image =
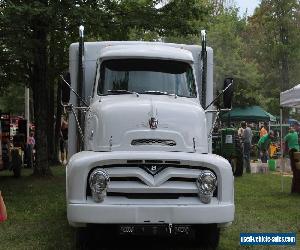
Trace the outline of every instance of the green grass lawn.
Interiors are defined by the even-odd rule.
[[[74,232],[67,222],[66,215],[65,192],[65,180],[64,167],[59,166],[51,168],[55,176],[47,179],[39,179],[31,176],[32,170],[23,170],[22,179],[16,179],[12,177],[12,173],[5,171],[0,172],[0,186],[7,206],[8,214],[8,220],[4,223],[0,224],[0,250],[13,249],[74,249]],[[300,195],[290,195],[291,177],[284,177],[284,192],[281,192],[281,176],[273,174],[255,174],[253,175],[247,174],[242,177],[235,179],[235,197],[236,209],[235,220],[232,226],[222,232],[219,249],[270,249],[270,247],[264,247],[248,248],[239,246],[239,234],[242,232],[297,232],[297,249],[300,249]],[[279,247],[273,247],[273,249],[283,249]],[[289,249],[292,247],[287,247],[284,249]]]

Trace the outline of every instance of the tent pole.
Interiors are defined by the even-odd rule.
[[[283,136],[282,119],[283,111],[283,107],[280,107],[280,148],[281,152],[280,156],[281,160],[280,159],[281,163],[281,191],[283,192],[284,187],[283,178],[283,172],[285,164],[284,165],[283,150]]]

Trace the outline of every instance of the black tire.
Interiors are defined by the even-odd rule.
[[[212,250],[217,248],[219,244],[220,234],[220,230],[217,226],[216,224],[209,224],[207,225],[199,225],[195,227],[195,246],[199,249],[201,249]]]
[[[12,160],[12,169],[14,176],[14,177],[19,178],[21,175],[22,159],[20,155],[18,150],[17,149],[13,149],[11,152]]]
[[[111,236],[112,232],[111,227],[107,226],[104,227],[99,225],[89,225],[85,228],[77,228],[76,231],[75,235],[76,249],[81,250],[102,250],[111,249],[111,244],[112,246],[115,242],[112,240],[111,242]]]
[[[87,250],[92,249],[90,243],[90,237],[88,228],[76,228],[75,235],[75,246],[77,250]]]

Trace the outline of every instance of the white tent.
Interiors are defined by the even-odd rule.
[[[300,108],[300,84],[299,84],[294,87],[290,89],[280,93],[280,106],[283,107],[291,107]]]
[[[283,180],[282,175],[284,166],[283,161],[283,147],[282,124],[282,109],[285,107],[289,107],[300,108],[300,84],[299,84],[294,87],[285,91],[280,93],[280,106],[281,106],[280,110],[280,114],[281,134],[281,176],[282,192],[283,190]]]

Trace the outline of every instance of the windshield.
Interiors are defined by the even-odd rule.
[[[166,94],[196,98],[196,89],[192,67],[187,63],[177,61],[148,59],[115,59],[113,60],[108,60],[103,62],[101,66],[101,72],[98,87],[98,95],[125,94],[136,93],[141,94]]]

